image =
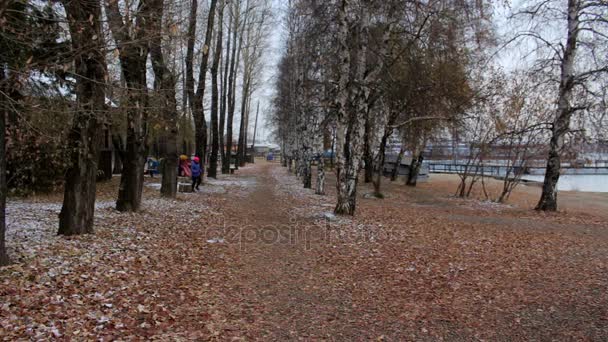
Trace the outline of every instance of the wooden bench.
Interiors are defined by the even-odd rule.
[[[232,164],[231,164],[229,168],[229,170],[230,174],[234,174],[235,170],[236,170],[236,166]]]
[[[191,193],[192,191],[192,184],[190,183],[185,183],[181,182],[179,183],[178,184],[178,191],[184,193]]]

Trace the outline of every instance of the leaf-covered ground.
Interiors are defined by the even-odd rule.
[[[112,209],[117,180],[100,186],[95,235],[67,239],[55,236],[60,196],[9,202],[8,217],[9,227],[8,240],[15,265],[0,269],[0,335],[2,339],[67,340],[112,339],[201,340],[489,340],[608,340],[608,222],[605,215],[571,210],[543,216],[525,206],[526,190],[517,193],[510,205],[450,198],[446,185],[454,182],[441,178],[413,189],[388,182],[385,200],[366,197],[371,188],[361,184],[357,215],[352,219],[332,216],[334,197],[330,183],[328,196],[318,196],[300,186],[300,182],[277,164],[260,162],[239,170],[237,175],[209,181],[198,194],[180,194],[176,202],[158,198],[156,180],[147,179],[143,212],[123,215]]]

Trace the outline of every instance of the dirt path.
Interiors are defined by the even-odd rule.
[[[239,227],[237,235],[231,233],[228,242],[233,250],[237,247],[241,263],[235,283],[240,285],[224,293],[234,302],[241,303],[241,309],[248,324],[240,327],[245,329],[233,332],[236,337],[242,333],[249,337],[277,340],[294,340],[300,338],[356,337],[356,335],[344,336],[349,331],[334,325],[327,330],[319,330],[319,320],[324,323],[335,321],[346,314],[350,309],[348,287],[339,288],[327,282],[327,274],[332,271],[320,265],[312,253],[313,247],[317,248],[326,243],[323,229],[314,223],[312,218],[293,215],[293,209],[298,203],[286,193],[280,193],[270,172],[276,165],[264,164],[256,168],[256,183],[254,191],[247,197],[235,201],[227,212],[229,226]]]
[[[335,199],[332,186],[333,176],[329,174],[328,195],[318,196],[302,188],[299,181],[276,163],[257,162],[231,175],[208,181],[197,194],[180,194],[176,200],[159,199],[157,179],[147,181],[143,211],[131,214],[115,212],[112,200],[117,184],[106,184],[108,196],[101,196],[96,213],[96,234],[66,239],[55,235],[59,203],[50,197],[45,203],[26,202],[12,203],[9,212],[15,232],[47,232],[38,239],[23,239],[23,247],[28,247],[20,264],[0,269],[0,340],[257,340],[272,341],[307,340],[429,340],[605,340],[608,336],[608,244],[604,220],[561,214],[544,217],[532,212],[482,206],[476,201],[462,201],[441,197],[422,187],[415,189],[392,186],[385,201],[364,197],[366,187],[362,184],[356,218],[325,218]]]

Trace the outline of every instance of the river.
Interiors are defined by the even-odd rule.
[[[599,192],[608,192],[608,175],[561,175],[558,184],[558,190],[563,191]],[[542,183],[544,179],[544,175],[523,175],[522,179],[541,182]]]

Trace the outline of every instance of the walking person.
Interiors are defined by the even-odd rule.
[[[200,160],[199,157],[194,157],[191,167],[192,177],[192,190],[193,192],[199,190],[199,187],[201,183],[202,173],[202,168],[200,164]]]

